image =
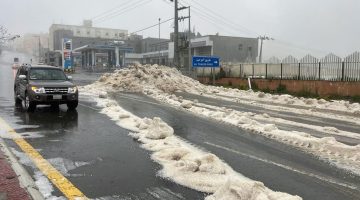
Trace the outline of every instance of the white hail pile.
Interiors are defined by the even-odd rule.
[[[192,79],[181,75],[181,73],[174,68],[164,67],[166,66],[148,65],[135,65],[121,70],[117,70],[111,74],[109,73],[105,74],[95,83],[84,87],[95,89],[98,87],[104,88],[102,87],[106,86],[107,90],[119,90],[131,92],[142,92],[146,93],[155,91],[158,92],[163,92],[170,93],[179,90],[190,92],[191,91],[202,91],[205,87],[197,81],[195,81]]]
[[[260,182],[251,180],[236,172],[229,166],[221,160],[215,155],[201,150],[174,135],[174,130],[159,118],[140,118],[118,106],[116,102],[107,98],[106,95],[93,89],[86,92],[100,96],[92,98],[103,108],[100,112],[108,116],[120,126],[131,131],[129,135],[141,143],[142,147],[152,152],[151,158],[163,167],[159,174],[161,176],[184,186],[203,192],[213,193],[204,199],[208,200],[240,200],[245,199],[268,200],[300,200],[300,197],[291,195],[286,193],[272,191],[266,187]]]
[[[99,79],[99,81],[92,85],[93,87],[106,85],[108,90],[119,90],[135,92],[143,92],[147,94],[154,92],[154,91],[170,93],[178,90],[217,98],[235,101],[247,101],[251,102],[255,101],[262,102],[271,102],[287,106],[292,105],[301,106],[307,108],[317,108],[329,110],[346,112],[356,114],[360,116],[360,103],[351,103],[347,101],[327,101],[323,99],[299,98],[288,95],[280,95],[266,94],[262,92],[257,92],[226,88],[221,87],[207,86],[203,85],[197,81],[182,75],[178,70],[164,66],[152,65],[135,65],[124,69],[115,71],[115,73],[110,74],[106,74]]]

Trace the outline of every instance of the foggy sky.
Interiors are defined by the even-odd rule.
[[[264,48],[264,57],[278,56],[283,57],[289,54],[300,57],[308,53],[321,57],[331,52],[341,56],[345,56],[360,49],[360,0],[355,0],[181,0],[182,4],[187,6],[190,2],[192,6],[192,28],[203,34],[214,34],[253,37],[265,34],[276,39],[272,41],[266,41]],[[83,19],[90,19],[108,10],[125,4],[126,7],[141,0],[4,0],[0,0],[0,24],[5,25],[11,33],[16,34],[47,32],[52,23],[59,23],[80,25]],[[173,8],[169,0],[144,0],[142,5],[128,12],[100,23],[93,22],[95,26],[124,29],[133,32],[157,23],[159,18],[165,20],[173,17]],[[161,36],[169,39],[169,34],[172,30],[172,21],[161,25]],[[158,29],[157,27],[138,33],[148,37],[158,37]],[[180,22],[180,31],[185,30],[188,24]],[[187,15],[186,10],[180,15]]]

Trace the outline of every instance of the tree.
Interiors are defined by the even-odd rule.
[[[10,35],[9,36],[8,31],[4,26],[0,25],[0,45],[1,45],[6,42],[7,39]]]

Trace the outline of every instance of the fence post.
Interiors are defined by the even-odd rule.
[[[254,64],[252,64],[252,78],[254,78],[255,73]]]
[[[342,65],[342,74],[341,81],[344,81],[345,77],[344,78],[345,68],[345,63],[343,60]]]
[[[281,71],[280,78],[282,81],[283,77],[283,63],[281,63],[280,65],[281,67]]]
[[[268,77],[268,64],[266,62],[265,67],[265,79],[269,78]]]
[[[321,80],[321,62],[319,62],[319,80]]]
[[[301,78],[301,64],[299,61],[298,66],[298,80],[302,79]]]
[[[240,64],[240,72],[239,77],[242,78],[242,64]]]

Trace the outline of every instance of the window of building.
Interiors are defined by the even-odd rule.
[[[238,49],[240,51],[244,50],[243,49],[243,44],[239,44]]]
[[[87,31],[87,35],[90,35],[90,31]]]
[[[248,47],[248,51],[252,52],[250,51],[252,51],[252,47]]]
[[[80,34],[81,33],[80,30],[77,30],[77,34]]]
[[[109,33],[106,32],[105,35],[108,36],[109,36]]]
[[[119,34],[115,33],[115,37],[119,36],[117,35]]]

